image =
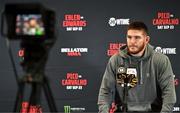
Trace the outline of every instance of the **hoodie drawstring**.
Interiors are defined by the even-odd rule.
[[[143,84],[143,80],[142,71],[142,59],[140,62],[140,84],[142,85]]]

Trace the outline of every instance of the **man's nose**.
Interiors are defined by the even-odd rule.
[[[130,40],[130,43],[136,43],[136,39],[132,37]]]

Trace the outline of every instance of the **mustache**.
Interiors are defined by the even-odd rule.
[[[139,47],[136,45],[130,45],[127,47]]]

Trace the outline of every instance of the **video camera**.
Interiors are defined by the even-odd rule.
[[[10,40],[21,40],[20,46],[24,51],[24,59],[21,63],[25,70],[30,70],[30,71],[35,68],[35,65],[45,64],[46,59],[47,60],[49,48],[54,44],[56,39],[55,34],[55,15],[54,11],[51,10],[42,6],[41,4],[37,3],[10,3],[5,5],[5,8],[3,13],[2,14],[1,28],[1,32],[3,36]],[[42,67],[43,69],[43,65],[39,67]]]
[[[6,19],[7,27],[7,32],[6,34],[3,28],[2,30],[2,34],[5,35],[7,35],[8,39],[19,39],[31,41],[37,41],[41,42],[46,41],[50,41],[54,40],[55,36],[54,37],[55,28],[54,30],[55,20],[55,13],[51,10],[44,7],[40,4],[30,3],[20,3],[16,4],[10,3],[12,4],[6,4],[5,6],[5,10],[3,13],[3,17],[7,18]],[[2,18],[2,28],[4,27],[4,18]]]
[[[46,62],[48,59],[48,54],[50,49],[54,43],[56,39],[55,34],[55,13],[51,10],[44,7],[40,4],[34,3],[19,3],[15,4],[11,3],[10,4],[6,4],[5,7],[3,14],[2,12],[1,27],[1,32],[2,36],[6,37],[6,39],[8,50],[12,64],[16,80],[18,84],[18,90],[17,94],[14,108],[14,112],[20,112],[24,109],[27,113],[31,112],[31,106],[39,106],[40,102],[41,90],[43,88],[51,112],[57,112],[57,110],[55,104],[47,77],[45,75],[45,66]],[[25,72],[24,76],[20,77],[18,77],[18,75],[13,57],[13,56],[10,45],[9,40],[20,40],[20,47],[22,51],[23,49],[23,55],[21,59],[23,59],[20,63],[23,68]],[[25,108],[25,109],[21,106],[24,100],[24,95],[25,87],[27,83],[32,85],[31,94],[28,103],[27,108]]]

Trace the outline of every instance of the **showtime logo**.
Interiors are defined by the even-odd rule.
[[[83,79],[82,75],[81,75],[77,73],[67,73],[66,78],[67,79],[62,79],[61,81],[61,85],[66,87],[67,90],[82,90],[85,85],[86,87],[88,83],[87,79]]]
[[[179,18],[175,18],[173,13],[172,15],[170,12],[158,12],[157,14],[157,18],[156,18],[152,20],[152,24],[155,26],[157,26],[157,29],[161,30],[162,29],[174,29],[176,25],[179,25]]]
[[[73,57],[77,57],[82,56],[82,53],[87,53],[88,52],[88,48],[61,48],[61,53],[66,53],[67,56]]]
[[[109,43],[109,47],[107,51],[107,56],[111,56],[118,52],[121,47],[127,44],[123,43]]]
[[[66,29],[66,31],[82,31],[84,27],[88,26],[87,25],[87,23],[85,19],[84,21],[84,17],[79,14],[67,14],[65,15],[64,16],[63,27],[67,28]]]
[[[176,54],[176,48],[168,48],[157,47],[156,46],[155,51],[163,54]]]
[[[180,107],[175,107],[174,106],[173,111],[180,111]]]
[[[129,18],[125,19],[121,18],[122,19],[117,19],[113,17],[112,16],[109,20],[109,22],[108,22],[110,26],[114,27],[116,25],[129,25],[129,21],[130,19]]]

